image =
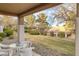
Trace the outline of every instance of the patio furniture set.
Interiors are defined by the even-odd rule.
[[[20,44],[18,45],[15,43],[13,43],[9,45],[1,44],[0,42],[0,56],[32,56],[32,49],[33,49],[35,48],[30,46],[33,44],[29,41],[25,41],[24,44]]]

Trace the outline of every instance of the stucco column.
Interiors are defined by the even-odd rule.
[[[76,34],[75,47],[75,55],[78,56],[79,56],[79,6],[78,8],[79,4],[76,4],[76,15],[77,13],[76,18],[75,26],[76,30]]]
[[[2,18],[4,17],[0,16],[0,32],[3,32],[3,23]]]
[[[24,41],[24,17],[19,17],[18,20],[18,43],[19,45],[23,45]]]
[[[75,47],[76,45],[76,56],[79,56],[79,17],[77,17],[76,20],[76,40],[75,45],[76,43]]]
[[[0,25],[0,32],[3,32],[3,25]]]

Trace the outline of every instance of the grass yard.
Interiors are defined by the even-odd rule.
[[[39,54],[43,56],[62,56],[60,55],[65,56],[63,55],[67,56],[71,56],[75,55],[75,43],[74,42],[76,41],[72,40],[63,38],[59,38],[48,36],[39,35],[35,35],[25,34],[25,37],[32,41],[34,47],[35,47],[34,51]]]

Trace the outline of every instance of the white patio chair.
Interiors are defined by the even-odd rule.
[[[17,55],[16,54],[16,47],[17,47],[15,43],[11,44],[9,46],[10,49],[9,52],[9,56]]]
[[[9,50],[7,49],[0,49],[0,56],[9,56]]]
[[[13,54],[13,48],[16,46],[12,44],[10,45],[8,45],[0,44],[0,55],[3,56],[12,56]]]
[[[32,54],[32,49],[34,49],[34,47],[30,47],[28,48],[24,48],[20,49],[20,56],[32,56],[33,52]]]
[[[9,54],[9,50],[7,49],[2,49],[2,46],[5,46],[2,44],[0,44],[0,56],[8,56]]]
[[[20,48],[19,47],[19,52],[20,56],[32,56],[33,52],[32,54],[32,50],[35,48],[30,46],[32,46],[32,42],[30,41],[26,41],[22,44],[24,45]]]

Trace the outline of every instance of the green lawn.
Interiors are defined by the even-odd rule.
[[[45,56],[46,55],[51,55],[49,56],[54,55],[59,55],[57,56],[62,55],[66,55],[70,56],[75,55],[75,43],[74,42],[76,41],[72,40],[63,38],[59,38],[48,36],[38,35],[34,35],[26,34],[25,37],[29,39],[33,42],[33,46],[36,48],[33,50],[41,55]]]

